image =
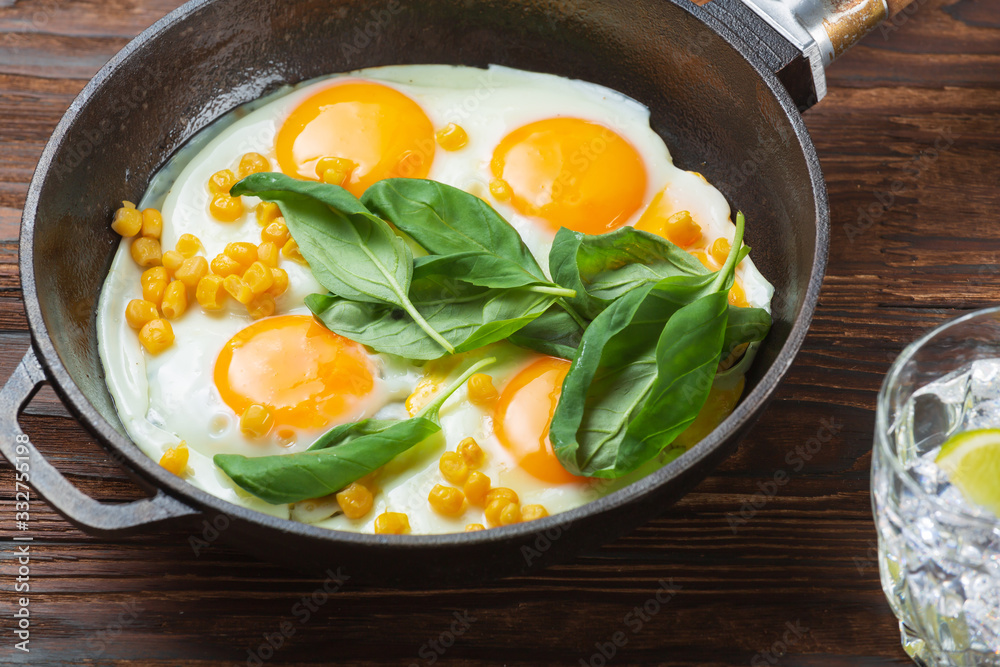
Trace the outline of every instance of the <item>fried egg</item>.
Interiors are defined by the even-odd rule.
[[[258,320],[232,298],[222,310],[205,310],[189,295],[187,311],[170,321],[175,341],[158,355],[145,350],[124,314],[130,301],[144,296],[130,238],[122,238],[102,291],[97,317],[99,349],[108,387],[125,431],[145,454],[158,461],[184,440],[189,453],[182,477],[198,488],[240,506],[333,529],[372,532],[377,516],[388,511],[406,514],[412,533],[461,532],[468,524],[485,524],[482,507],[470,505],[458,516],[445,516],[429,507],[428,494],[442,479],[441,455],[473,437],[486,455],[478,469],[494,486],[514,489],[523,504],[539,504],[552,514],[585,504],[609,488],[566,472],[553,453],[547,431],[569,363],[502,343],[443,362],[421,363],[373,351],[331,332],[312,318],[303,298],[324,290],[305,264],[282,258],[289,288],[274,299],[274,312]],[[243,155],[260,154],[271,170],[307,180],[337,180],[358,197],[375,181],[392,177],[428,178],[458,187],[487,201],[513,225],[544,269],[554,234],[561,227],[596,235],[630,224],[665,236],[698,257],[711,270],[719,268],[735,232],[728,203],[701,175],[676,168],[664,143],[650,128],[648,109],[619,93],[590,83],[494,66],[486,69],[415,64],[362,70],[289,87],[228,114],[200,134],[155,176],[139,207],[162,211],[161,249],[176,248],[183,234],[197,237],[206,261],[224,254],[231,243],[261,243],[261,227],[254,212],[258,199],[245,195],[227,222],[214,213],[212,177],[223,169],[238,170]],[[461,387],[441,410],[442,431],[394,459],[368,481],[374,493],[373,509],[356,519],[345,517],[333,496],[287,505],[270,505],[236,486],[211,460],[216,454],[269,455],[302,451],[331,427],[368,418],[407,419],[407,399],[421,392],[439,390],[467,366],[489,355],[498,359],[488,370],[498,395],[485,407]],[[768,309],[773,290],[748,257],[739,265],[731,303]],[[263,436],[241,428],[241,414],[258,405],[266,406],[270,420]]]

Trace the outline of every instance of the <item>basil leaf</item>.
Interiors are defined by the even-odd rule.
[[[568,312],[557,306],[549,309],[540,316],[509,337],[509,342],[520,347],[533,350],[541,353],[572,360],[576,355],[584,330]]]
[[[724,343],[722,349],[722,358],[726,358],[736,346],[746,343],[753,343],[761,341],[765,338],[770,329],[772,321],[769,312],[759,308],[747,308],[730,306],[728,314]]]
[[[549,267],[555,282],[577,292],[576,298],[569,299],[571,304],[587,317],[593,318],[613,300],[641,285],[674,276],[701,276],[709,273],[699,261],[686,251],[658,236],[629,227],[601,235],[588,235],[562,228],[557,233],[550,251]]]
[[[452,346],[424,321],[408,297],[413,268],[412,252],[402,239],[396,235],[388,224],[369,212],[348,192],[338,186],[323,183],[302,181],[275,173],[256,173],[242,180],[230,189],[233,195],[249,194],[278,204],[289,228],[313,274],[322,285],[335,294],[359,302],[392,304],[405,310],[422,329],[448,353],[454,353]]]
[[[256,457],[226,454],[216,455],[213,460],[238,486],[269,503],[276,504],[297,502],[334,493],[391,461],[395,457],[441,430],[438,414],[444,402],[476,372],[496,360],[490,358],[473,365],[413,418],[402,421],[367,420],[337,427],[323,436],[306,451],[292,454]],[[323,447],[316,447],[323,440]]]

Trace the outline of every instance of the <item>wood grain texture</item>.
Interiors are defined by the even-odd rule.
[[[830,96],[806,116],[827,177],[832,211],[832,242],[828,276],[806,344],[774,401],[737,453],[677,505],[618,542],[537,575],[468,588],[407,591],[346,585],[303,619],[301,601],[324,583],[262,563],[216,544],[194,555],[184,533],[168,532],[117,541],[88,538],[37,500],[32,505],[31,655],[11,651],[11,618],[4,612],[0,662],[40,664],[243,665],[283,623],[294,631],[269,660],[270,664],[431,664],[431,657],[469,664],[601,664],[596,651],[619,631],[627,641],[611,662],[696,666],[767,664],[820,666],[906,665],[894,620],[879,588],[868,479],[876,393],[892,358],[920,332],[960,312],[997,303],[1000,227],[996,222],[1000,144],[1000,5],[988,0],[918,0],[884,29],[871,35],[830,68]],[[134,35],[178,4],[172,0],[0,0],[0,376],[8,375],[29,343],[17,275],[16,242],[19,213],[37,156],[61,115],[91,75]],[[48,391],[34,400],[21,421],[33,440],[81,489],[104,501],[126,501],[142,494]],[[0,465],[0,536],[13,537],[13,472]],[[0,591],[8,608],[16,566],[8,540],[0,566]],[[677,593],[644,621],[633,610],[654,601],[663,581]],[[826,424],[836,426],[836,435],[811,455],[800,450]],[[777,470],[788,474],[787,484],[768,487]],[[773,496],[755,510],[751,501],[773,491]],[[468,629],[454,615],[468,616]]]

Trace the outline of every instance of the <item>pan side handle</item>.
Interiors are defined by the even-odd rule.
[[[89,534],[100,536],[119,536],[139,529],[190,518],[200,513],[160,490],[151,498],[121,504],[101,503],[83,493],[46,460],[18,425],[18,418],[21,410],[35,394],[46,380],[45,374],[33,350],[29,350],[0,391],[0,452],[14,467],[19,490],[26,486],[35,491],[69,521]]]

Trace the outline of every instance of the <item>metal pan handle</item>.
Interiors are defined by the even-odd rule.
[[[21,410],[35,394],[46,379],[44,372],[33,350],[29,350],[0,391],[0,451],[18,472],[26,471],[29,477],[28,484],[55,509],[72,523],[86,532],[98,536],[113,536],[148,527],[191,517],[200,513],[160,490],[153,497],[122,504],[109,504],[98,502],[80,491],[43,457],[21,430],[18,419]]]

